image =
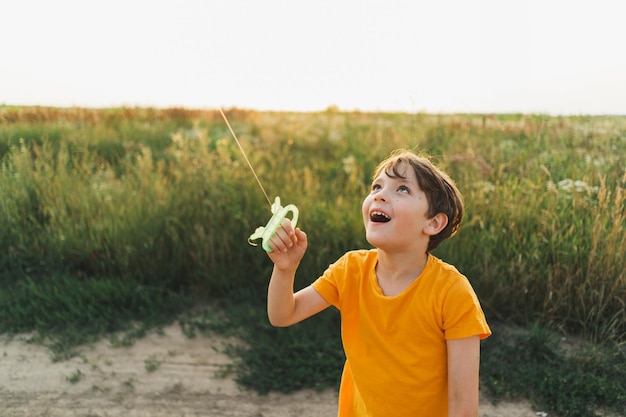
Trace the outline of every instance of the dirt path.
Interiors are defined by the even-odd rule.
[[[330,391],[318,392],[307,390],[288,395],[274,393],[264,396],[240,389],[225,372],[231,359],[220,351],[225,339],[198,337],[190,340],[182,333],[178,323],[165,328],[163,334],[151,334],[127,348],[112,347],[106,339],[82,349],[80,355],[70,360],[52,363],[48,349],[42,346],[26,343],[23,338],[0,335],[0,416],[5,417],[169,417],[176,416],[233,417],[331,417],[336,415],[336,392]],[[527,403],[501,403],[495,406],[483,400],[480,413],[480,417],[532,417],[537,415]]]

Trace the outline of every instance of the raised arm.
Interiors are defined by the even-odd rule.
[[[283,220],[280,227],[270,241],[270,246],[274,251],[267,254],[274,263],[274,267],[268,288],[268,317],[272,325],[282,327],[289,326],[305,319],[330,306],[321,295],[310,286],[303,289],[294,294],[294,282],[296,271],[307,248],[307,235],[297,227],[294,231],[288,218]]]

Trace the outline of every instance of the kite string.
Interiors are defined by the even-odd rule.
[[[244,157],[244,158],[253,174],[271,208],[272,204],[261,182],[256,173],[245,152],[237,137],[230,124],[226,116],[221,108],[218,108],[228,128],[240,150]]]

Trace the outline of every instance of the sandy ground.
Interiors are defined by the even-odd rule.
[[[165,328],[163,333],[150,335],[137,341],[132,347],[114,347],[106,340],[82,348],[78,356],[66,361],[52,362],[47,348],[40,345],[26,343],[24,337],[0,335],[0,417],[110,417],[114,416],[137,417],[180,417],[195,416],[218,417],[331,417],[336,415],[336,393],[332,391],[319,392],[307,390],[288,395],[273,393],[263,396],[241,389],[227,372],[232,359],[220,352],[226,339],[218,337],[207,338],[200,336],[190,340],[183,333],[177,323]],[[533,410],[527,402],[492,404],[483,397],[480,410],[480,417],[530,417],[542,414]]]

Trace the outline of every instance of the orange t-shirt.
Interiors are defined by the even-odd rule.
[[[447,353],[446,340],[479,335],[481,339],[488,337],[491,333],[476,295],[466,277],[452,266],[431,255],[419,277],[399,295],[390,297],[384,295],[378,284],[375,269],[378,259],[377,250],[360,250],[347,253],[327,269],[323,275],[311,285],[325,300],[340,310],[342,323],[342,341],[347,358],[342,377],[339,395],[339,417],[424,416],[432,417],[447,416],[448,400],[447,391]]]

